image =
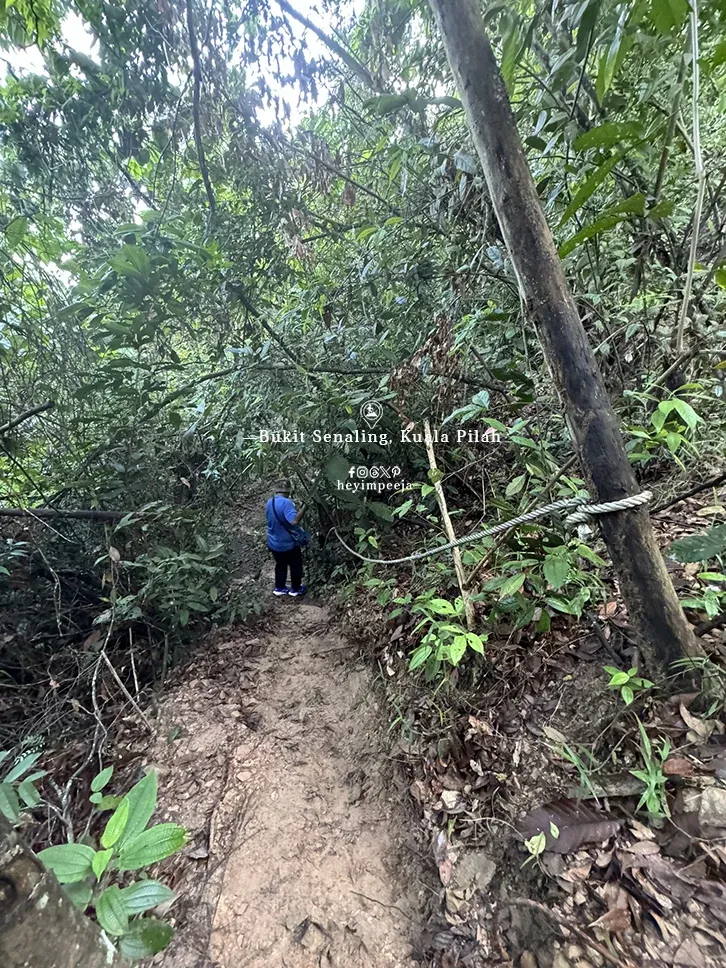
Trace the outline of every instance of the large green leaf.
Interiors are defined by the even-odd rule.
[[[20,814],[20,805],[17,794],[10,783],[4,782],[0,784],[0,811],[10,823],[14,824],[18,821]]]
[[[336,454],[328,461],[325,467],[325,473],[329,481],[334,484],[347,480],[351,465],[342,455]]]
[[[145,829],[154,812],[157,800],[158,778],[156,771],[151,770],[148,774],[135,784],[123,799],[122,804],[125,800],[129,805],[129,812],[127,821],[120,839],[121,844],[133,839]]]
[[[689,10],[688,0],[650,0],[649,18],[660,33],[665,35],[682,28],[688,18]]]
[[[574,150],[581,151],[594,147],[607,148],[624,143],[628,143],[638,138],[641,132],[640,126],[633,122],[607,122],[578,136],[573,143]]]
[[[558,555],[548,555],[545,559],[543,566],[543,571],[545,578],[550,586],[556,589],[560,588],[566,582],[570,569],[570,565],[568,561],[564,556]]]
[[[183,827],[173,823],[162,823],[144,831],[132,840],[124,841],[119,853],[118,865],[120,870],[136,870],[154,864],[179,850],[186,843],[186,833]]]
[[[161,904],[172,900],[175,896],[173,891],[164,884],[156,880],[150,879],[134,882],[120,891],[127,912],[130,916],[143,913]]]
[[[560,256],[564,257],[584,242],[617,226],[631,214],[644,215],[645,201],[644,196],[638,193],[618,205],[606,210],[596,221],[584,227],[564,242],[558,249]]]
[[[27,218],[18,216],[9,223],[5,229],[5,233],[8,244],[11,249],[15,249],[21,243],[27,232],[28,222]]]
[[[693,535],[675,541],[671,546],[668,553],[679,561],[683,563],[704,561],[722,554],[726,551],[726,523],[714,527],[709,531],[701,534]]]
[[[597,189],[607,178],[613,169],[624,157],[626,151],[621,151],[606,160],[583,182],[576,188],[571,200],[562,216],[559,224],[561,226],[571,219],[582,206],[594,193]]]
[[[70,898],[75,906],[81,911],[85,911],[92,899],[93,891],[90,883],[86,881],[75,882],[64,886],[65,892]]]
[[[92,848],[86,845],[75,843],[70,843],[46,848],[38,853],[39,859],[53,872],[60,883],[68,884],[83,880],[92,873],[92,864],[95,852]]]
[[[103,929],[112,936],[119,936],[125,934],[129,926],[129,918],[118,886],[112,885],[104,891],[98,899],[95,905],[96,916]]]
[[[7,782],[15,782],[35,764],[42,754],[42,751],[36,751],[23,756],[13,767],[7,774],[4,779]]]
[[[120,838],[126,827],[129,819],[130,809],[130,805],[128,800],[124,799],[110,817],[107,823],[101,838],[101,843],[104,848],[110,848],[114,846]]]
[[[164,949],[169,943],[174,934],[171,926],[155,918],[142,918],[132,922],[129,926],[127,933],[120,938],[118,945],[120,953],[128,959],[135,960],[151,957]]]
[[[91,781],[91,791],[95,793],[102,791],[113,775],[114,767],[112,764],[98,773]]]

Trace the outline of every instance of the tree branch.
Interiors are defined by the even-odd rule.
[[[55,403],[49,400],[42,404],[26,411],[14,418],[4,425],[0,427],[0,437],[19,425],[31,417],[54,408]]]
[[[209,175],[203,143],[200,113],[200,104],[202,77],[201,63],[195,30],[192,6],[192,0],[186,0],[186,16],[190,48],[193,64],[193,108],[194,136],[200,170],[209,205],[209,225],[213,222],[216,212],[216,203]]]
[[[292,7],[286,0],[277,0],[280,8],[316,35],[330,50],[336,54],[357,77],[368,87],[377,93],[383,93],[384,89],[378,79],[370,72],[368,68],[355,58],[336,41],[325,33],[311,21]]]

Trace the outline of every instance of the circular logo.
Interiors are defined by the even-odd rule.
[[[364,402],[361,406],[360,411],[361,417],[368,427],[372,429],[379,423],[383,415],[383,406],[377,401],[372,400]]]

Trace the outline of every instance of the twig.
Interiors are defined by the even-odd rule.
[[[693,149],[698,188],[693,220],[692,233],[686,279],[676,335],[676,356],[683,353],[684,330],[690,303],[694,272],[700,235],[700,226],[707,183],[701,148],[700,135],[699,99],[700,81],[698,24],[698,0],[691,0],[691,10],[690,15],[693,81],[692,83]]]
[[[113,665],[107,655],[104,648],[102,650],[101,655],[107,667],[128,701],[129,701],[150,732],[153,733],[153,728],[150,722],[130,693],[127,688],[118,675]]]
[[[562,927],[570,931],[591,949],[595,951],[603,958],[618,968],[635,968],[631,962],[623,961],[609,951],[603,946],[591,938],[586,932],[567,921],[553,910],[540,903],[526,899],[512,900],[504,902],[511,906],[525,907],[540,911],[553,919]]]
[[[118,520],[132,512],[126,511],[82,510],[67,510],[52,508],[27,509],[21,508],[0,508],[0,517],[11,517],[54,518],[54,517],[95,521],[104,521],[108,522]]]
[[[726,625],[726,612],[725,610],[711,619],[698,625],[694,629],[694,633],[698,636],[702,636],[722,626]]]
[[[0,426],[0,435],[4,435],[31,417],[49,410],[55,407],[54,402],[49,400],[40,405],[25,411],[2,426]]]
[[[651,510],[651,516],[671,507],[672,506],[711,487],[717,487],[726,482],[726,473],[722,473],[716,477],[708,480],[662,504]]]
[[[377,93],[382,93],[383,89],[380,82],[375,78],[368,68],[355,58],[336,41],[325,33],[311,21],[292,7],[286,0],[277,0],[278,4],[283,10],[316,35],[331,51],[335,53],[366,86]]]
[[[424,420],[424,439],[433,480],[435,492],[446,534],[450,542],[456,542],[457,538],[449,515],[444,492],[439,471],[438,471],[429,421]],[[474,608],[467,589],[467,583],[459,547],[452,547],[454,566],[460,590],[465,613],[468,631],[473,631],[475,624],[475,617]]]

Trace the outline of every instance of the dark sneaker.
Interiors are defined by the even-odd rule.
[[[290,594],[290,589],[286,587],[280,588],[275,587],[272,593],[276,596],[285,596]]]
[[[307,590],[306,585],[301,585],[298,590],[290,589],[287,594],[291,597],[300,597],[305,595]]]

